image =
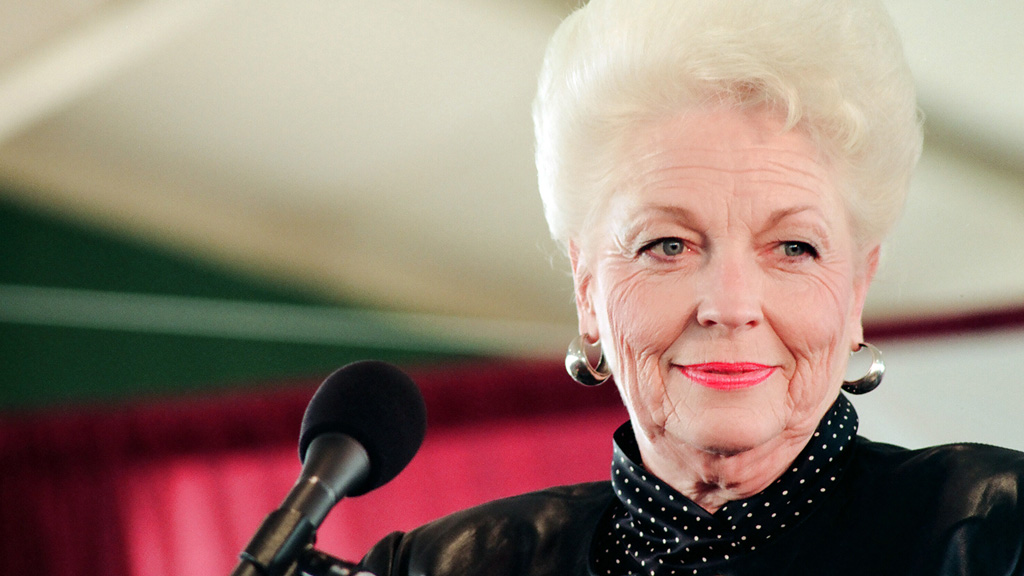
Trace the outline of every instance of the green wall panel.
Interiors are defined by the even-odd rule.
[[[79,325],[19,320],[13,298],[0,299],[0,410],[98,402],[113,403],[145,397],[187,394],[248,383],[322,375],[341,365],[361,358],[377,358],[398,363],[421,363],[456,358],[406,341],[399,348],[277,341],[258,337],[221,337],[167,333],[158,330],[104,329]],[[21,206],[3,198],[0,189],[0,289],[70,288],[72,293],[117,293],[192,297],[211,302],[280,303],[326,307],[333,305],[306,294],[232,271],[219,269],[211,264]]]

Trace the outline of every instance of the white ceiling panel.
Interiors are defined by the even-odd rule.
[[[394,310],[549,323],[573,331],[573,312],[568,275],[546,232],[535,182],[529,109],[544,44],[566,9],[559,2],[459,0],[349,3],[334,0],[286,2],[178,1],[98,3],[50,24],[0,54],[0,177],[21,199],[235,267],[287,281],[332,297]],[[866,312],[873,321],[973,312],[1024,305],[1024,223],[1024,35],[1024,4],[1008,0],[976,3],[893,0],[889,3],[904,36],[929,120],[929,141],[906,215],[894,237]]]

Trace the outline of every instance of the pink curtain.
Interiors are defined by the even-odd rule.
[[[0,431],[0,574],[32,573],[92,576],[225,575],[234,567],[238,553],[267,513],[276,508],[298,476],[297,439],[302,413],[318,381],[254,392],[117,409],[38,414],[5,419]],[[374,542],[393,530],[406,530],[443,514],[488,500],[553,485],[607,478],[613,431],[627,417],[612,385],[589,390],[572,383],[556,364],[525,365],[495,362],[409,370],[427,400],[429,428],[423,447],[408,468],[391,483],[367,495],[342,501],[332,512],[318,534],[318,549],[354,561]]]

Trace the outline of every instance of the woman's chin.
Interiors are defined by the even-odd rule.
[[[740,422],[717,419],[710,422],[700,422],[695,426],[687,426],[689,434],[684,434],[680,440],[701,452],[721,456],[734,456],[771,443],[774,439],[779,437],[781,431],[776,423],[744,421]]]
[[[680,442],[700,451],[713,454],[734,455],[766,445],[782,435],[786,427],[789,413],[786,409],[789,382],[780,378],[771,378],[767,382],[741,390],[727,392],[708,388],[683,381],[672,392],[672,397],[688,399],[676,404],[676,410],[667,415],[666,429],[676,442]]]

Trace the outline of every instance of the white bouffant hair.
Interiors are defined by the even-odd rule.
[[[607,197],[628,175],[621,174],[624,156],[638,129],[700,107],[723,104],[743,108],[765,107],[786,116],[786,128],[804,130],[837,172],[858,244],[865,247],[881,242],[895,224],[904,203],[911,173],[921,153],[922,129],[913,83],[894,25],[879,0],[593,0],[563,21],[548,45],[533,111],[539,187],[552,237],[565,247],[580,235]]]

